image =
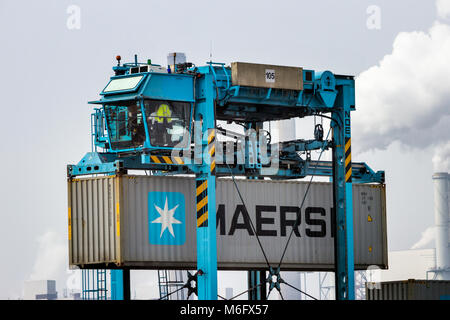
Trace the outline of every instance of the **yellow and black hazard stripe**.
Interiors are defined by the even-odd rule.
[[[345,138],[345,182],[351,183],[352,181],[352,170],[351,151],[351,138]]]
[[[215,175],[215,169],[216,165],[215,156],[215,129],[211,129],[208,136],[208,152],[210,156],[210,171],[212,175]]]
[[[196,196],[197,202],[196,200],[197,206],[196,204],[197,212],[197,227],[207,227],[208,225],[208,197],[207,192],[208,188],[208,184],[206,179],[199,179],[201,180],[196,180]]]
[[[156,155],[150,155],[150,158],[153,163],[160,164],[165,164],[180,165],[184,164],[183,158],[179,157],[160,156]]]

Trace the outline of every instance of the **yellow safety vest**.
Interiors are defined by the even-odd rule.
[[[165,117],[168,123],[172,122],[172,118],[171,117],[172,113],[169,106],[166,104],[161,104],[158,108],[155,119],[159,123],[163,123]]]

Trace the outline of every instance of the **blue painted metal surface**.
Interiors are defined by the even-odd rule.
[[[197,293],[200,300],[217,300],[217,263],[216,222],[215,212],[216,204],[215,148],[216,136],[215,99],[215,92],[211,74],[206,74],[197,81],[196,91],[197,93],[196,100],[197,100],[194,118],[197,123],[201,124],[202,134],[198,139],[198,144],[201,145],[202,151],[201,156],[203,161],[197,167],[196,173],[197,215],[197,269],[200,271],[197,279],[198,289]]]
[[[113,269],[110,271],[111,283],[111,300],[124,300],[124,296],[123,277],[123,270]]]
[[[336,267],[335,276],[336,298],[340,300],[353,300],[355,296],[354,291],[354,260],[353,237],[352,177],[351,148],[351,136],[350,113],[354,106],[354,96],[351,91],[355,84],[347,82],[340,87],[339,94],[337,98],[335,110],[332,114],[333,121],[331,123],[333,130],[333,139],[334,143],[333,154],[333,194],[335,206],[336,217],[335,260]]]
[[[216,217],[210,208],[215,208],[215,180],[217,176],[237,175],[256,178],[291,179],[314,175],[333,177],[336,214],[335,260],[336,264],[336,295],[338,299],[354,299],[352,195],[352,183],[384,183],[384,171],[375,172],[364,163],[351,163],[351,139],[350,112],[355,110],[355,84],[352,76],[336,75],[329,71],[303,70],[303,90],[292,90],[263,87],[249,87],[233,85],[231,68],[222,63],[209,62],[204,66],[194,67],[177,66],[173,73],[146,72],[130,75],[130,66],[142,65],[135,58],[135,63],[113,66],[115,74],[102,92],[100,100],[89,102],[103,106],[94,110],[91,122],[94,147],[77,165],[68,165],[68,178],[89,174],[121,174],[131,169],[150,170],[155,174],[196,174],[197,217],[198,299],[217,299]],[[333,140],[323,141],[323,135],[316,135],[314,140],[299,139],[275,144],[268,143],[266,150],[261,140],[262,122],[309,116],[319,116],[331,119]],[[233,164],[228,167],[229,154],[223,151],[224,142],[217,140],[217,135],[224,134],[216,124],[216,120],[236,121],[241,124],[252,133],[235,139],[231,143]],[[332,149],[333,161],[311,161],[310,151]],[[97,153],[97,147],[103,151]]]

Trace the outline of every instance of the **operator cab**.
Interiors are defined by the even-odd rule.
[[[158,148],[186,148],[187,141],[182,141],[190,132],[191,104],[187,102],[181,102],[165,100],[158,100],[144,99],[141,101],[125,101],[118,103],[104,105],[104,111],[111,147],[114,151],[118,151],[133,148],[144,148],[146,140],[146,127],[148,128],[149,136],[149,147]]]
[[[112,68],[115,73],[100,94],[103,98],[88,103],[102,105],[102,108],[96,109],[93,135],[96,146],[104,148],[108,152],[123,153],[140,151],[147,153],[153,150],[165,151],[178,150],[190,148],[190,135],[192,127],[192,113],[194,101],[194,75],[188,74],[168,73],[166,69],[158,65],[148,64],[133,63],[120,65],[120,57],[118,57],[118,65]]]

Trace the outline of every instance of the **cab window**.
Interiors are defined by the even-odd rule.
[[[191,114],[191,107],[190,103],[158,100],[145,100],[144,103],[150,137],[150,144],[155,147],[174,147],[183,148],[187,147],[190,122]]]
[[[112,148],[116,150],[119,149],[126,149],[142,147],[145,141],[145,129],[141,109],[138,102],[134,101],[127,102],[124,102],[119,105],[105,105],[105,114],[108,127],[110,140]]]

